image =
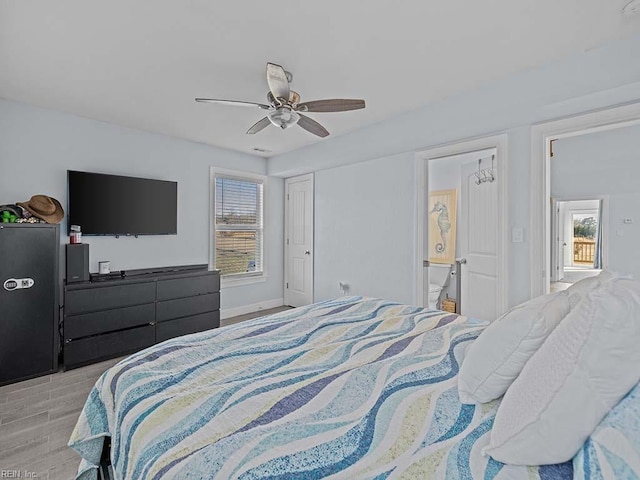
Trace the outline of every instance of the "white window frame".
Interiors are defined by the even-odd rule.
[[[268,277],[267,272],[267,237],[266,232],[268,227],[267,206],[268,177],[264,175],[240,171],[222,169],[215,167],[210,167],[210,199],[209,203],[210,209],[209,221],[210,225],[209,232],[209,243],[210,247],[209,256],[209,267],[215,269],[216,247],[216,194],[215,189],[216,177],[234,178],[239,180],[252,181],[261,181],[263,185],[262,218],[262,273],[256,273],[251,272],[226,276],[221,276],[221,287],[231,287],[266,282]]]

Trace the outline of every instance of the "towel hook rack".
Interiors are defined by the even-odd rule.
[[[476,185],[479,185],[483,183],[487,182],[491,183],[495,181],[494,169],[495,153],[491,157],[491,168],[486,169],[482,169],[481,165],[482,163],[482,158],[478,159],[478,171],[474,174],[476,178],[475,181]]]

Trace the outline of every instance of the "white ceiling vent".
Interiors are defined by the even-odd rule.
[[[623,9],[623,15],[627,17],[636,16],[636,15],[640,15],[640,0],[633,0],[627,4]]]

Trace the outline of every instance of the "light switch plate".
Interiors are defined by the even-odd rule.
[[[513,228],[512,231],[512,243],[522,243],[523,241],[524,231],[523,233],[523,228]]]

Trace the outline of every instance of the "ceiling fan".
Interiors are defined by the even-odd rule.
[[[358,99],[335,99],[319,100],[300,103],[300,95],[289,88],[293,77],[291,73],[284,70],[282,66],[267,62],[266,72],[269,89],[267,96],[268,104],[230,100],[199,98],[195,98],[195,102],[213,103],[226,105],[256,107],[268,112],[266,116],[249,128],[246,134],[255,134],[272,124],[284,130],[296,124],[311,133],[324,138],[330,134],[322,125],[300,112],[340,112],[361,109],[365,108],[365,101]]]

